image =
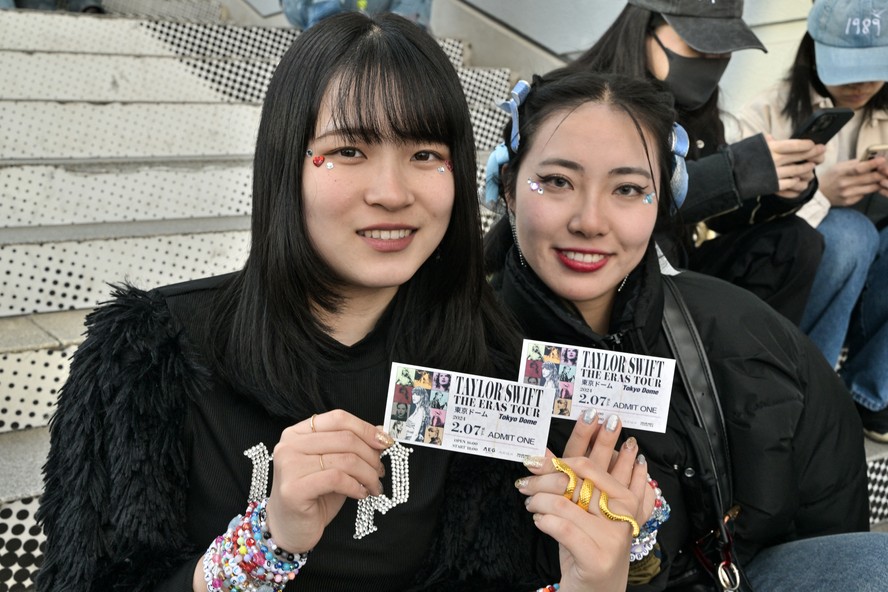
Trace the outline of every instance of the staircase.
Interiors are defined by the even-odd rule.
[[[221,22],[226,12],[220,3],[197,0],[105,0],[111,15],[97,16],[0,10],[0,592],[28,590],[41,561],[42,534],[33,519],[42,485],[40,470],[48,448],[47,426],[59,388],[67,376],[68,359],[82,340],[84,315],[110,295],[110,283],[125,281],[146,288],[239,269],[247,256],[253,149],[263,94],[277,61],[299,33],[291,29],[232,25]],[[455,39],[438,40],[456,66],[470,105],[478,150],[479,183],[488,151],[495,145],[506,115],[492,106],[509,93],[510,70],[467,66],[467,45]],[[888,446],[869,449],[873,523],[888,520]]]
[[[33,519],[43,482],[40,470],[48,448],[48,426],[58,389],[67,377],[68,359],[82,339],[84,315],[110,295],[110,285],[124,280],[145,288],[231,271],[241,267],[248,253],[252,155],[264,91],[280,57],[299,33],[293,29],[237,26],[218,22],[225,12],[218,3],[180,0],[145,2],[106,0],[105,8],[118,13],[98,16],[54,12],[0,11],[0,476],[0,592],[28,589],[41,561],[42,536]],[[473,68],[465,66],[465,44],[452,38],[438,40],[457,68],[470,104],[479,153],[484,161],[507,117],[492,104],[509,93],[509,70],[500,68]]]

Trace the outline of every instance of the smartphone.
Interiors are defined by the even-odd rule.
[[[882,156],[888,159],[888,144],[878,144],[869,146],[859,160],[864,161],[869,160],[877,156]]]
[[[852,109],[848,108],[829,108],[817,111],[800,126],[793,134],[790,138],[797,139],[808,139],[812,140],[817,144],[825,144],[852,118],[854,113]]]

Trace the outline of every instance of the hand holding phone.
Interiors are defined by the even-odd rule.
[[[813,141],[817,144],[825,144],[849,121],[853,118],[854,111],[849,108],[826,108],[828,109],[818,110],[795,130],[791,137],[793,139],[809,139]]]
[[[864,152],[860,159],[861,161],[865,161],[873,159],[877,156],[881,156],[888,159],[888,144],[878,144],[869,146]]]
[[[818,173],[820,191],[829,201],[834,206],[848,207],[855,204],[868,195],[884,189],[883,184],[886,180],[884,169],[888,169],[888,165],[884,161],[852,159],[838,162]]]

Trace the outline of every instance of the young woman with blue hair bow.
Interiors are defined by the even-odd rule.
[[[488,178],[498,185],[509,214],[487,235],[487,263],[495,289],[522,326],[525,338],[536,341],[677,359],[678,344],[663,327],[676,299],[693,321],[715,385],[706,399],[715,399],[725,434],[722,453],[717,459],[706,446],[714,447],[697,416],[701,391],[689,388],[676,371],[665,433],[624,429],[624,446],[644,450],[648,470],[671,505],[671,518],[659,526],[654,547],[635,549],[628,580],[640,590],[750,590],[750,582],[759,590],[838,589],[888,577],[880,554],[888,553],[888,535],[862,533],[869,528],[866,468],[858,420],[844,386],[814,346],[793,324],[748,292],[716,278],[688,271],[679,273],[665,261],[653,239],[656,230],[667,230],[686,177],[671,95],[652,82],[615,75],[560,70],[541,77],[514,98],[512,121],[503,129],[505,163],[492,159]],[[574,422],[553,418],[548,448],[558,454]],[[850,567],[832,575],[827,568],[837,552]],[[804,556],[805,574],[787,568],[798,564]]]

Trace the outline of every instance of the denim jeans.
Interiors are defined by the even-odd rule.
[[[847,339],[848,351],[848,359],[841,369],[840,374],[849,388],[855,401],[872,411],[879,411],[888,407],[888,226],[879,232],[879,243],[877,256],[870,268],[858,306],[852,317]]]
[[[808,335],[821,351],[831,365],[835,366],[847,336],[853,312],[863,289],[878,247],[878,234],[873,224],[866,216],[854,210],[842,208],[832,208],[817,229],[824,236],[824,250],[800,325],[801,330]]]
[[[759,553],[754,560],[748,563],[745,570],[754,590],[764,592],[831,591],[866,592],[885,592],[888,588],[888,533],[875,532],[832,535],[805,539],[771,547]]]
[[[101,0],[70,0],[61,3],[56,0],[0,0],[0,9],[6,9],[17,8],[37,10],[55,10],[58,8],[65,8],[69,11],[74,12],[81,12],[85,9],[91,7],[102,8],[102,4]]]
[[[288,21],[295,27],[302,29],[307,29],[323,19],[338,13],[358,9],[358,2],[354,0],[281,0],[282,9]],[[364,10],[372,15],[387,11],[398,14],[415,22],[424,28],[428,28],[431,10],[431,0],[367,0]]]

